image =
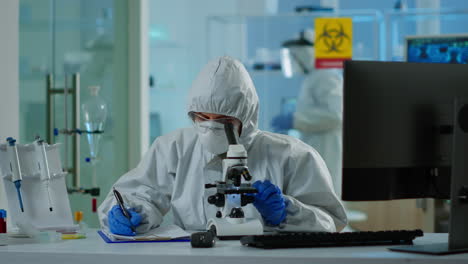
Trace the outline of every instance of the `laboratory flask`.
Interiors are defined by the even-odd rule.
[[[90,95],[89,99],[85,101],[82,105],[83,118],[85,129],[86,134],[89,146],[91,162],[95,162],[97,158],[99,149],[99,143],[101,138],[104,131],[104,127],[107,116],[107,106],[105,101],[99,94],[100,86],[90,86],[89,89]]]

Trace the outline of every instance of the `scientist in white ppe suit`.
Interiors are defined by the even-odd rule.
[[[334,69],[316,69],[315,66],[314,46],[313,41],[314,36],[312,31],[303,31],[299,39],[287,41],[283,43],[282,56],[282,69],[287,78],[296,75],[305,75],[298,97],[296,109],[293,118],[292,127],[300,132],[302,140],[317,150],[324,160],[329,170],[332,177],[335,193],[341,198],[342,174],[342,115],[343,83],[342,70]]]
[[[194,121],[194,127],[181,129],[157,138],[138,166],[121,177],[113,186],[121,193],[131,210],[131,221],[124,217],[111,192],[99,208],[99,216],[102,227],[118,234],[134,235],[130,228],[131,224],[136,227],[136,233],[143,233],[160,225],[164,216],[171,209],[173,213],[173,223],[187,230],[205,230],[208,219],[215,217],[217,208],[207,202],[208,196],[214,194],[215,190],[203,188],[205,184],[223,180],[222,169],[222,161],[229,144],[224,133],[217,134],[213,133],[214,129],[198,129],[204,126],[215,128],[219,126],[218,120],[231,121],[239,126],[240,142],[247,148],[249,169],[253,177],[254,187],[258,189],[254,203],[243,208],[246,218],[254,217],[263,220],[264,226],[285,230],[320,231],[339,231],[346,225],[347,219],[342,205],[333,190],[331,178],[324,162],[318,153],[312,148],[299,140],[283,135],[261,131],[257,127],[259,103],[255,88],[251,79],[243,65],[238,61],[229,57],[220,57],[209,62],[202,70],[194,82],[189,95],[187,112]],[[201,127],[198,122],[207,122]]]

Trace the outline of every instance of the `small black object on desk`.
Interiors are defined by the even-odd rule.
[[[195,248],[209,248],[214,246],[215,244],[216,234],[216,230],[213,225],[210,230],[202,232],[198,232],[191,234],[191,246]]]

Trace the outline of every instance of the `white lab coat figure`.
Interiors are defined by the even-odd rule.
[[[258,98],[252,80],[244,67],[240,62],[229,57],[221,57],[209,62],[202,70],[192,85],[188,102],[188,112],[204,112],[225,115],[237,118],[242,122],[242,130],[239,140],[246,147],[248,154],[248,165],[253,178],[252,182],[268,179],[282,190],[286,201],[287,220],[275,228],[283,230],[300,231],[339,231],[348,223],[343,206],[333,190],[331,178],[324,162],[320,156],[313,148],[299,140],[288,136],[262,131],[257,128],[258,118]],[[209,153],[201,142],[195,128],[184,128],[157,138],[138,166],[121,177],[113,186],[123,195],[128,205],[142,215],[142,224],[136,228],[137,233],[143,233],[160,225],[165,214],[171,209],[173,214],[173,223],[187,230],[205,230],[207,221],[215,216],[217,208],[207,202],[207,197],[215,193],[214,189],[204,189],[205,184],[223,180],[222,169],[222,156]],[[108,230],[108,212],[116,203],[111,191],[98,209],[101,226]],[[251,203],[244,208],[245,216],[261,219],[260,215]]]
[[[304,79],[298,98],[297,109],[294,115],[293,127],[301,132],[301,139],[306,143],[315,148],[323,158],[329,170],[332,177],[335,193],[341,198],[342,174],[342,111],[343,89],[343,79],[341,70],[333,69],[317,69],[311,71]]]

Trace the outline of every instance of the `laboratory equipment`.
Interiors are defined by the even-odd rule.
[[[83,220],[83,215],[84,217],[83,211],[75,211],[74,216],[75,223],[79,225],[80,233],[85,234],[86,234],[88,230],[88,226]]]
[[[60,134],[65,136],[64,143],[64,151],[65,155],[64,162],[64,167],[65,171],[71,173],[73,177],[73,185],[69,189],[70,193],[79,190],[81,184],[80,179],[80,162],[79,158],[80,154],[80,148],[79,123],[80,110],[79,106],[80,98],[80,74],[72,74],[72,87],[54,88],[54,79],[52,75],[48,73],[47,78],[47,134],[46,141],[52,144],[55,142],[55,137]],[[55,107],[54,96],[59,94],[63,94],[64,110],[63,108],[64,116],[64,128],[62,129],[57,128],[55,122]],[[73,142],[72,146],[73,154],[73,165],[69,168],[68,161],[69,148],[68,137],[73,137]],[[68,101],[69,101],[68,96],[71,96],[73,100],[72,107],[72,127],[70,127],[68,115],[69,110]],[[65,86],[69,85],[66,78],[65,82]]]
[[[21,190],[22,176],[22,172],[19,159],[17,146],[16,144],[16,140],[10,137],[8,138],[7,139],[8,145],[7,149],[8,149],[10,165],[10,169],[12,174],[12,180],[15,186],[17,194],[19,205],[22,213],[23,211],[24,213],[23,198],[22,200]]]
[[[99,146],[102,134],[104,131],[104,127],[107,116],[107,107],[106,103],[99,95],[100,86],[90,86],[89,89],[90,94],[90,98],[82,104],[83,119],[86,131],[83,131],[87,134],[87,138],[90,150],[90,159],[92,163],[96,161],[98,156]]]
[[[32,237],[30,238],[36,237],[39,235],[40,231],[26,218],[20,218],[22,219],[17,219],[15,222],[16,227],[17,225],[18,230],[19,231],[15,232],[15,236],[20,237]]]
[[[227,155],[223,162],[223,169],[224,181],[219,181],[212,184],[206,184],[204,188],[216,188],[216,193],[208,198],[208,203],[215,205],[219,209],[216,214],[216,218],[209,219],[207,226],[207,230],[214,230],[216,236],[222,239],[227,239],[237,237],[243,235],[263,234],[263,226],[259,219],[245,219],[242,207],[254,202],[255,198],[251,194],[257,193],[257,190],[251,186],[249,182],[252,178],[247,166],[247,152],[242,144],[239,144],[233,123],[224,123],[225,133],[229,143]],[[242,184],[242,179],[248,182]]]
[[[406,36],[406,61],[411,62],[447,63],[468,64],[468,34],[462,35],[444,35],[422,36]]]
[[[16,185],[16,176],[11,156],[12,152],[11,139],[8,144],[0,144],[0,178],[3,182],[12,225],[12,232],[19,228],[19,233],[30,232],[27,230],[73,230],[77,228],[73,224],[72,218],[65,181],[66,172],[62,170],[60,155],[60,151],[58,145],[49,145],[44,141],[39,139],[29,144],[15,144],[16,149],[15,153],[17,161],[21,166],[22,183],[21,188],[21,200],[24,205],[24,211],[18,204],[18,197]]]
[[[7,218],[7,214],[6,210],[2,209],[0,209],[0,233],[7,233],[7,223],[6,225]]]
[[[190,238],[191,246],[195,248],[209,248],[214,246],[216,242],[216,231],[213,225],[210,229],[204,232],[196,232],[191,234]]]
[[[54,88],[54,80],[53,75],[49,74],[47,76],[47,136],[46,141],[52,144],[55,142],[55,137],[62,135],[64,136],[64,148],[65,158],[63,159],[64,165],[64,170],[73,176],[72,185],[67,187],[68,193],[75,193],[90,194],[93,196],[99,196],[100,190],[96,185],[91,188],[82,188],[81,185],[80,160],[80,137],[83,132],[86,134],[87,130],[83,131],[80,128],[80,75],[77,73],[72,75],[72,83],[71,87],[68,87],[68,78],[65,79],[65,87],[61,88]],[[56,127],[55,112],[55,104],[54,100],[56,95],[63,95],[63,104],[64,122],[62,130]],[[68,166],[69,144],[69,137],[72,137],[73,141],[72,148],[72,156],[73,162],[72,166]],[[72,96],[72,103],[71,110],[72,122],[69,122],[69,114],[70,109],[69,104],[69,97]]]
[[[82,109],[86,135],[90,152],[90,156],[85,160],[90,163],[92,167],[92,187],[95,188],[98,186],[97,181],[96,169],[98,158],[99,144],[101,140],[102,134],[104,131],[104,127],[107,116],[107,106],[105,101],[99,95],[100,86],[89,86],[90,98],[81,105]],[[96,212],[94,204],[97,202],[93,197],[93,212]]]
[[[7,214],[6,210],[2,209],[0,209],[0,246],[2,245],[6,245],[7,243],[8,236],[7,235]]]
[[[75,231],[67,232],[61,232],[58,236],[59,239],[67,240],[70,239],[79,239],[86,238],[86,235],[88,231],[88,227],[86,223],[83,220],[83,212],[81,211],[75,211],[74,214],[74,218],[75,222],[79,227],[79,229]]]
[[[468,251],[468,230],[465,225],[468,214],[468,181],[466,177],[466,160],[468,147],[467,130],[467,101],[468,65],[451,64],[351,61],[345,63],[344,78],[343,188],[342,199],[349,201],[362,201],[419,198],[451,199],[449,243],[427,245],[427,250],[415,247],[407,249],[425,253],[441,253],[446,254],[462,250]]]
[[[71,234],[63,234],[61,235],[61,239],[65,240],[74,239],[82,239],[86,238],[86,235],[81,233],[75,233]]]
[[[9,237],[22,238],[33,238],[37,242],[42,243],[55,242],[60,240],[60,236],[55,230],[41,229],[37,228],[30,220],[31,219],[24,218],[17,220],[16,219],[15,224],[18,230],[9,233]]]
[[[41,179],[45,184],[45,188],[46,186],[48,200],[49,208],[50,211],[53,211],[53,208],[51,200],[50,187],[50,182],[51,178],[48,161],[47,157],[47,153],[44,142],[38,135],[34,143],[36,149],[36,153],[38,153],[38,161],[39,159],[38,165],[41,175]]]
[[[271,234],[248,236],[242,237],[240,240],[241,244],[248,246],[268,249],[279,248],[319,247],[361,246],[386,245],[411,244],[415,238],[423,236],[423,231],[418,229],[416,230],[404,230],[382,231],[348,232],[294,232]]]

